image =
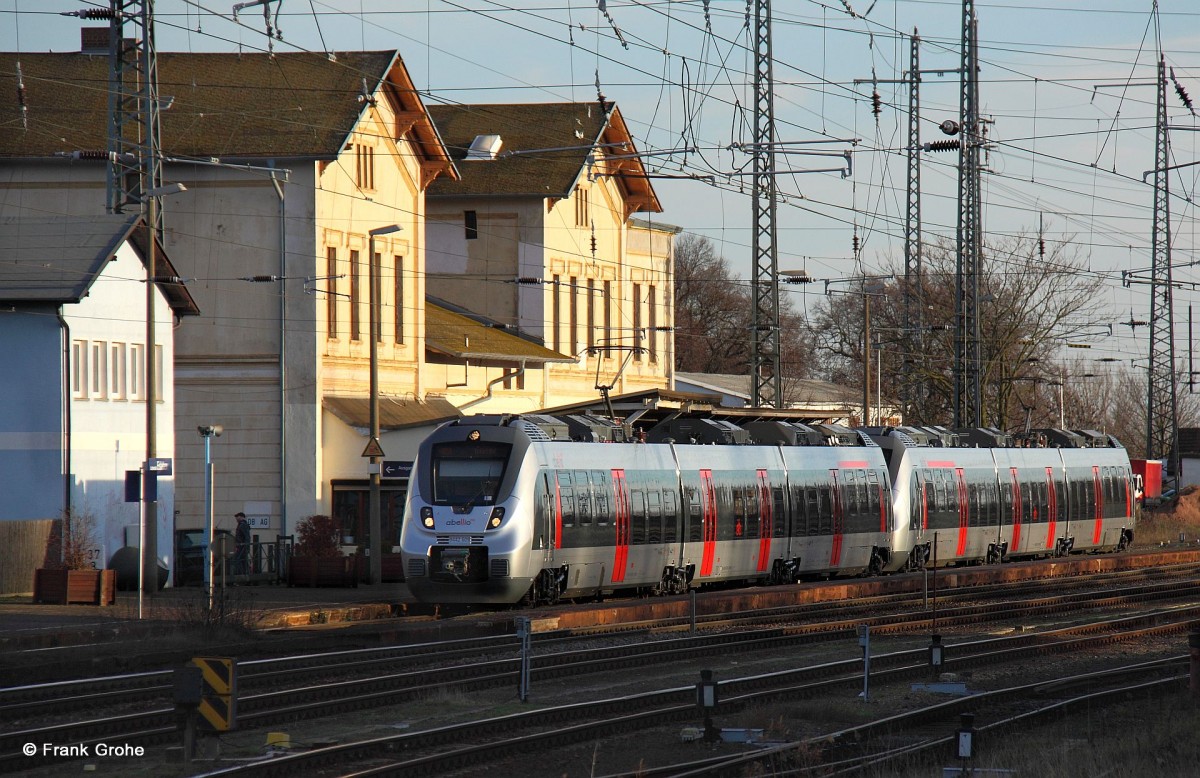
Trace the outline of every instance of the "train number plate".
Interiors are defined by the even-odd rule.
[[[449,539],[451,544],[470,545],[470,536],[466,535],[451,535]]]

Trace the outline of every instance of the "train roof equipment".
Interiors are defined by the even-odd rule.
[[[571,440],[587,442],[627,442],[629,437],[624,426],[609,418],[586,414],[580,415],[567,415],[560,417],[567,425]]]
[[[806,425],[795,422],[776,420],[750,421],[742,425],[756,443],[764,445],[813,446],[829,445],[829,439],[820,432]]]
[[[660,443],[669,442],[689,444],[699,444],[740,445],[749,443],[750,435],[746,430],[727,421],[712,419],[675,417],[663,421],[651,428],[647,434],[647,443]]]
[[[521,428],[528,435],[531,440],[544,442],[549,441],[570,441],[572,437],[568,424],[561,419],[552,416],[536,414],[526,414],[511,419],[509,426]]]
[[[964,428],[956,431],[961,445],[980,448],[1013,448],[1014,441],[1012,436],[995,428]]]

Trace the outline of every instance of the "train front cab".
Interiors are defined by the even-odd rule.
[[[421,601],[462,604],[515,602],[529,589],[530,581],[524,574],[533,540],[529,511],[533,502],[518,497],[524,485],[519,460],[525,456],[529,442],[517,431],[490,423],[490,417],[474,417],[468,425],[453,422],[440,428],[422,443],[415,464],[401,537],[407,583],[414,596]]]

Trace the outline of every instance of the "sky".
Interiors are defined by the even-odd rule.
[[[279,0],[243,9],[224,3],[160,0],[154,5],[158,51],[295,51],[398,50],[426,103],[595,101],[599,92],[619,106],[650,173],[664,210],[651,218],[711,239],[734,271],[747,279],[753,274],[750,160],[735,144],[751,142],[753,127],[753,0],[529,0],[519,3],[484,0]],[[1122,270],[1148,275],[1154,191],[1142,175],[1154,167],[1154,80],[1159,48],[1184,92],[1200,101],[1200,7],[1192,0],[1160,0],[1155,18],[1153,0],[999,0],[977,3],[981,113],[990,123],[983,196],[985,240],[1068,242],[1075,257],[1105,281],[1101,305],[1111,313],[1112,331],[1063,332],[1063,341],[1088,342],[1090,359],[1145,357],[1149,330],[1120,323],[1149,317],[1148,285],[1122,283]],[[913,28],[920,34],[922,142],[943,140],[938,124],[958,117],[958,77],[959,57],[963,5],[956,0],[774,0],[772,38],[777,154],[779,268],[821,279],[845,279],[903,264],[908,86],[891,82],[907,78]],[[1171,88],[1168,100],[1172,155],[1171,202],[1175,281],[1200,281],[1192,267],[1197,246],[1192,202],[1200,172],[1196,118]],[[0,0],[0,48],[6,51],[76,51],[80,26],[99,24],[59,15],[96,5],[59,0]],[[927,153],[921,160],[924,241],[955,239],[957,153]],[[1187,307],[1197,302],[1194,289],[1175,290],[1177,359],[1187,359]],[[821,298],[824,286],[784,287],[803,310]],[[880,113],[872,113],[872,90],[880,94]],[[851,247],[856,234],[861,246],[857,262]]]

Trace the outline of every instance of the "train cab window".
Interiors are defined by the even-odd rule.
[[[632,489],[630,494],[631,502],[631,528],[630,543],[636,545],[645,543],[647,534],[646,529],[646,507],[645,492],[641,489]]]
[[[495,503],[507,462],[511,453],[511,445],[506,443],[464,441],[439,443],[433,446],[431,454],[431,470],[433,502],[438,505],[460,505],[491,504]]]
[[[662,542],[662,495],[656,488],[647,491],[648,543],[655,544]]]
[[[578,471],[573,472],[574,489],[578,519],[581,526],[592,524],[592,499],[591,488],[587,471]]]
[[[676,493],[669,489],[663,491],[663,542],[669,544],[677,542],[677,528],[678,516],[676,500]]]

